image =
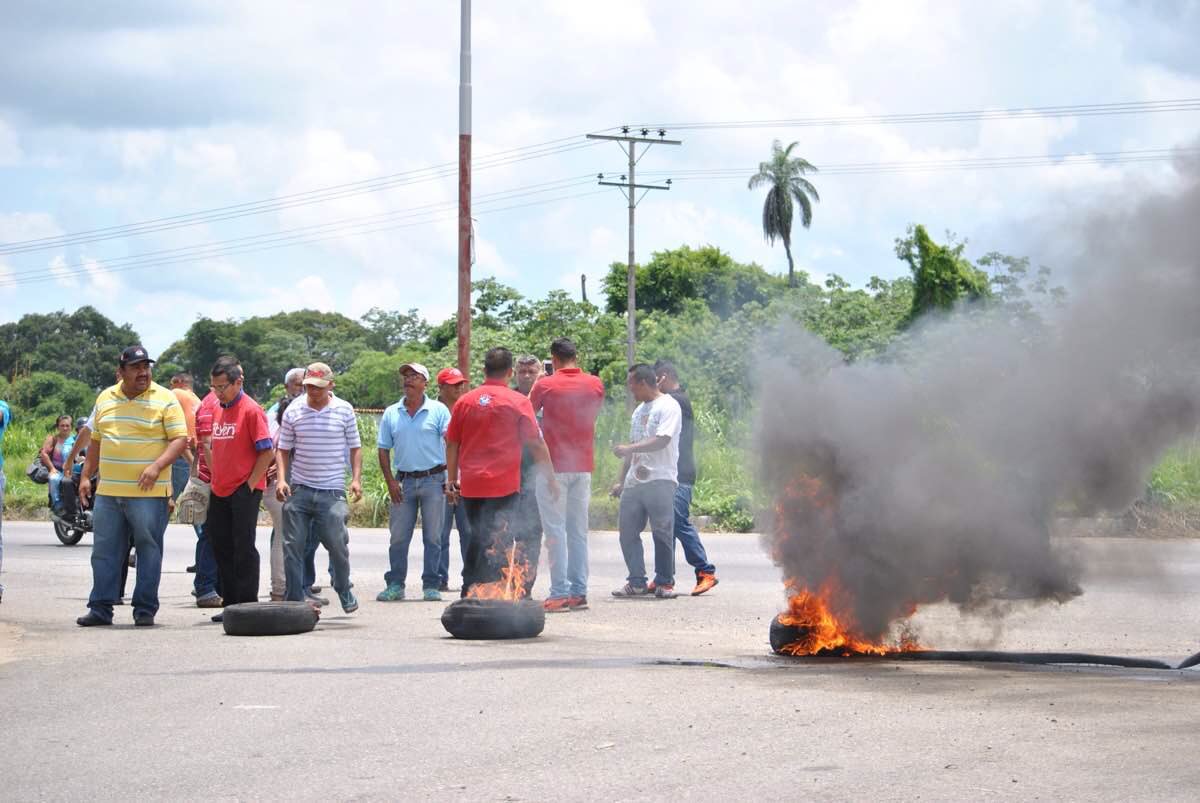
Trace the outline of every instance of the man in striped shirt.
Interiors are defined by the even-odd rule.
[[[305,597],[303,578],[305,549],[310,538],[319,538],[330,554],[333,587],[346,614],[357,610],[358,603],[350,588],[347,520],[350,512],[345,487],[345,463],[348,450],[352,473],[350,492],[356,502],[361,499],[361,442],[353,409],[349,403],[333,395],[333,371],[323,363],[313,363],[306,369],[303,381],[305,395],[292,402],[284,413],[278,433],[276,464],[276,496],[284,505],[286,600],[302,601]]]
[[[131,538],[137,554],[137,578],[133,595],[133,619],[136,626],[152,626],[159,606],[158,589],[161,571],[163,536],[168,521],[168,500],[172,491],[171,466],[187,446],[187,429],[183,411],[171,391],[151,381],[151,359],[140,345],[124,349],[119,360],[119,382],[97,396],[92,437],[78,492],[82,503],[90,498],[91,478],[99,467],[100,477],[94,504],[92,565],[93,587],[88,601],[89,613],[76,621],[80,626],[111,625],[114,603],[120,596],[121,573]]]

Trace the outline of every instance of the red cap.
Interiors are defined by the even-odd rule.
[[[441,369],[437,376],[437,382],[441,385],[453,385],[466,382],[466,378],[459,369],[452,367]]]

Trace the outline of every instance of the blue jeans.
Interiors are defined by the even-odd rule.
[[[591,489],[591,474],[586,472],[562,472],[555,475],[560,487],[559,499],[553,501],[549,496],[545,479],[539,474],[536,485],[538,506],[545,535],[551,581],[547,598],[577,597],[586,596],[589,571],[587,546],[589,505]]]
[[[470,536],[470,531],[466,515],[465,507],[462,503],[452,506],[445,501],[441,538],[439,565],[438,569],[439,579],[439,585],[449,585],[450,533],[452,528],[457,527],[459,537],[460,557],[465,565],[465,558]]]
[[[321,541],[330,555],[333,589],[340,594],[350,589],[350,575],[347,522],[349,515],[349,507],[344,489],[316,489],[302,485],[293,486],[292,495],[284,502],[282,510],[284,518],[284,550],[286,589],[285,596],[287,600],[302,601],[308,586],[304,585],[305,559],[310,543]]]
[[[62,505],[61,492],[60,486],[66,476],[60,471],[50,476],[48,482],[50,499],[54,509],[61,509]]]
[[[391,504],[389,516],[390,541],[389,548],[390,570],[384,574],[387,585],[405,586],[408,564],[408,554],[419,509],[422,521],[423,555],[422,588],[436,590],[439,586],[439,572],[442,524],[446,503],[443,489],[446,475],[444,471],[426,477],[406,478],[401,481],[403,500],[398,504]]]
[[[156,614],[159,607],[158,592],[161,571],[163,540],[168,514],[167,497],[122,497],[97,495],[94,502],[92,556],[93,586],[88,602],[89,609],[100,618],[111,622],[113,603],[121,597],[122,568],[126,566],[130,541],[134,544],[137,558],[136,579],[132,602],[134,616],[140,613]]]
[[[702,573],[716,574],[715,566],[709,562],[698,532],[690,520],[690,506],[693,494],[693,485],[678,484],[674,499],[674,537],[682,546],[686,560],[694,569],[698,577]]]

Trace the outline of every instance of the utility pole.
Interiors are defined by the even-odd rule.
[[[637,184],[635,180],[636,165],[653,144],[682,145],[681,140],[665,140],[666,130],[657,129],[658,138],[650,137],[650,129],[640,129],[640,136],[630,133],[629,126],[623,126],[621,135],[587,134],[588,139],[616,141],[628,158],[628,171],[619,182],[606,181],[603,173],[598,175],[599,185],[620,187],[628,202],[628,251],[627,284],[627,364],[631,367],[635,361],[636,335],[636,286],[635,263],[635,211],[638,204],[650,190],[669,190],[671,182],[669,178],[665,185]],[[636,153],[638,144],[643,144],[641,154]],[[635,194],[638,189],[643,191],[640,197]]]
[[[461,31],[460,48],[459,119],[459,188],[458,219],[458,297],[456,330],[459,371],[470,377],[471,281],[471,107],[472,100],[470,43],[471,39],[471,0],[460,0]]]
[[[588,302],[587,295],[587,291],[586,287],[587,279],[586,274],[581,274],[581,297],[582,303],[586,304]]]

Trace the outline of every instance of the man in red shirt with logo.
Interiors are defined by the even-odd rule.
[[[553,373],[538,380],[531,391],[530,400],[535,413],[541,411],[544,436],[553,463],[554,473],[563,493],[554,501],[545,494],[544,482],[537,483],[538,502],[550,563],[551,585],[544,606],[547,613],[587,609],[588,556],[587,544],[591,475],[594,465],[595,422],[604,401],[605,391],[600,378],[584,373],[577,365],[577,350],[573,341],[563,336],[550,345]]]
[[[260,563],[255,541],[258,514],[267,468],[273,458],[273,444],[265,414],[261,407],[243,391],[243,374],[240,366],[217,362],[211,373],[211,389],[218,403],[212,410],[211,455],[211,493],[205,526],[217,561],[225,605],[258,601]]]
[[[497,347],[487,351],[484,364],[485,381],[483,385],[463,395],[455,404],[446,437],[446,496],[453,504],[460,496],[469,522],[470,537],[464,562],[462,597],[467,597],[471,585],[496,581],[501,578],[500,568],[507,562],[509,549],[515,545],[518,560],[527,566],[523,595],[528,596],[535,580],[538,557],[537,548],[529,549],[522,536],[530,530],[512,524],[520,488],[520,465],[523,445],[529,445],[535,462],[545,474],[549,498],[557,499],[559,491],[550,457],[528,399],[508,386],[513,373],[513,356],[507,348]]]

